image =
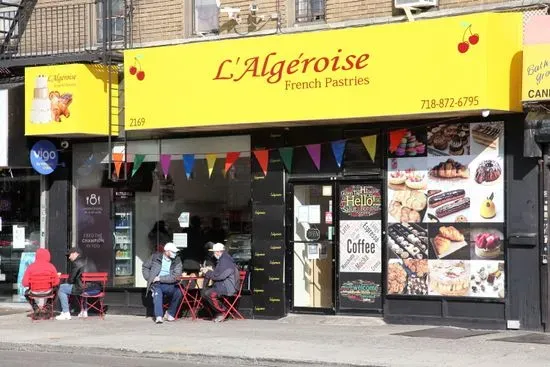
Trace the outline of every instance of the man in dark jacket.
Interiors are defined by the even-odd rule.
[[[147,280],[147,294],[151,288],[154,308],[155,323],[159,324],[163,323],[163,301],[164,295],[172,299],[169,308],[164,316],[169,321],[174,321],[179,306],[182,298],[181,292],[178,286],[178,282],[182,275],[182,264],[181,259],[177,256],[178,248],[171,242],[165,244],[163,253],[154,253],[149,260],[143,264],[142,269],[143,278]]]
[[[36,276],[41,276],[50,277],[52,280],[52,288],[44,288],[45,284],[35,284],[32,289],[27,290],[25,294],[26,299],[31,305],[35,314],[38,308],[34,301],[29,297],[29,293],[39,296],[51,295],[55,292],[57,287],[59,284],[59,278],[55,266],[50,262],[51,258],[50,252],[46,249],[40,248],[36,252],[36,257],[34,262],[27,269],[24,274],[22,281],[22,285],[27,288],[30,288],[30,279]]]
[[[76,247],[72,247],[67,253],[68,257],[71,262],[71,270],[66,283],[60,285],[58,295],[62,311],[60,315],[55,318],[58,320],[70,320],[71,318],[69,306],[69,295],[81,295],[84,291],[89,292],[93,292],[99,290],[99,286],[95,284],[87,284],[86,289],[84,289],[82,279],[82,273],[97,272],[97,268],[93,260],[84,256],[82,250]],[[87,305],[84,303],[83,307],[78,316],[80,318],[87,318]]]
[[[209,288],[203,288],[202,295],[208,305],[214,310],[217,315],[214,319],[215,323],[223,320],[223,315],[225,308],[220,300],[220,296],[233,296],[238,290],[240,280],[239,277],[239,272],[231,256],[225,252],[225,246],[220,243],[213,244],[212,250],[217,261],[216,267],[213,270],[201,269],[205,274],[205,279],[204,284],[208,284],[211,279],[214,284]]]

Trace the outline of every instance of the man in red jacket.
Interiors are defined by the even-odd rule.
[[[55,266],[50,262],[51,258],[50,252],[46,249],[39,248],[36,252],[36,257],[34,262],[27,269],[24,274],[22,281],[22,285],[28,288],[30,285],[30,279],[34,276],[52,276],[53,284],[54,289],[45,289],[39,286],[32,289],[27,289],[25,296],[35,312],[37,311],[37,306],[33,300],[29,298],[29,293],[40,295],[48,294],[55,292],[55,288],[59,285],[59,277]]]

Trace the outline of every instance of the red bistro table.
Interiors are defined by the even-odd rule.
[[[203,285],[205,277],[193,276],[182,276],[179,283],[178,281],[178,286],[182,294],[182,299],[177,313],[178,317],[185,303],[191,314],[192,319],[196,321],[199,310],[203,307],[201,293],[201,288],[198,283],[199,280],[203,280]],[[186,282],[186,284],[182,283]]]

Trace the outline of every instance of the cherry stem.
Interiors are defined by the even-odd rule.
[[[134,57],[135,62],[137,62],[140,72],[142,69],[142,67],[140,62],[138,58],[136,57]],[[134,64],[135,66],[135,63]]]
[[[466,29],[463,34],[463,35],[462,41],[464,42],[465,40],[465,36],[467,31],[469,31],[472,36],[471,27],[473,26],[470,24]]]

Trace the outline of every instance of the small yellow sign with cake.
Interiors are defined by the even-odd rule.
[[[25,73],[25,135],[30,136],[100,136],[109,134],[108,74],[107,67],[96,65],[68,64],[26,68]],[[118,107],[117,77],[113,70],[112,81],[112,89],[113,105]],[[112,126],[118,126],[118,116],[113,116]]]

